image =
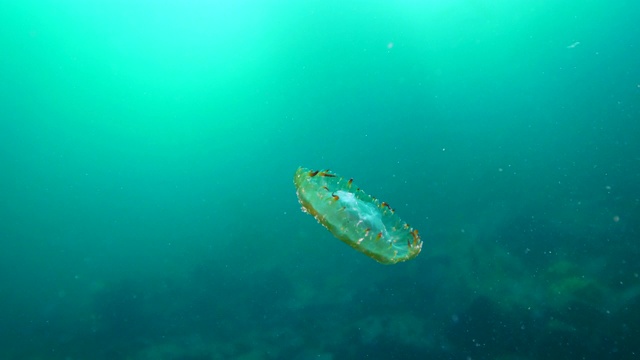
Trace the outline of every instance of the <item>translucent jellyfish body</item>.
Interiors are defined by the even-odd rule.
[[[380,202],[373,197],[365,193],[353,184],[353,179],[345,179],[327,170],[312,170],[300,167],[296,172],[294,178],[294,183],[297,189],[297,195],[303,211],[312,215],[336,237],[361,252],[383,264],[394,264],[415,258],[421,252],[422,242],[417,231],[401,220],[386,202]]]

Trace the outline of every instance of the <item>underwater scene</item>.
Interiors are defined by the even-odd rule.
[[[640,359],[640,1],[451,0],[447,1],[274,1],[26,0],[0,4],[0,359],[254,360],[435,359]]]

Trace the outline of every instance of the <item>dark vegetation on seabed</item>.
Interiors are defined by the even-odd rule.
[[[637,225],[629,223],[625,230],[592,229],[589,243],[549,221],[524,221],[519,219],[505,223],[498,233],[520,235],[495,242],[462,237],[456,242],[409,264],[406,269],[385,267],[374,271],[372,281],[354,281],[359,277],[349,272],[349,259],[338,260],[331,272],[302,267],[292,272],[277,270],[249,274],[243,271],[240,259],[217,266],[214,260],[196,266],[191,274],[181,281],[161,279],[155,282],[126,281],[105,285],[94,293],[90,315],[83,320],[58,328],[54,320],[45,326],[28,329],[28,336],[16,340],[16,356],[32,354],[29,339],[45,339],[50,358],[80,358],[89,352],[97,359],[123,358],[140,359],[207,359],[238,358],[263,359],[347,359],[360,358],[383,359],[463,358],[480,359],[511,358],[592,358],[607,359],[630,358],[637,354],[640,318],[640,289],[638,285],[625,285],[624,277],[632,284],[640,270],[628,248],[607,245],[607,257],[620,259],[614,263],[606,262],[596,239],[614,233],[621,239],[637,234]],[[410,278],[403,277],[407,268],[421,276]],[[554,243],[552,256],[542,253]]]

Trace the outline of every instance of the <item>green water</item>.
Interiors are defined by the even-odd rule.
[[[640,243],[640,5],[633,1],[307,1],[26,1],[0,4],[0,357],[8,359],[443,359],[636,358],[640,352]],[[421,255],[407,263],[384,267],[343,244],[299,209],[292,180],[298,166],[331,170],[354,179],[365,191],[388,203],[421,234],[424,244]]]

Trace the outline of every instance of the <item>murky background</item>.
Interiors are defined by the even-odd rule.
[[[0,355],[8,359],[437,359],[631,359],[640,356],[640,89],[639,4],[631,1],[386,1],[376,2],[312,1],[166,2],[136,1],[23,1],[0,6]],[[330,169],[357,182],[363,190],[388,203],[423,236],[423,252],[413,261],[391,266],[381,265],[341,243],[299,208],[292,180],[298,166]]]

